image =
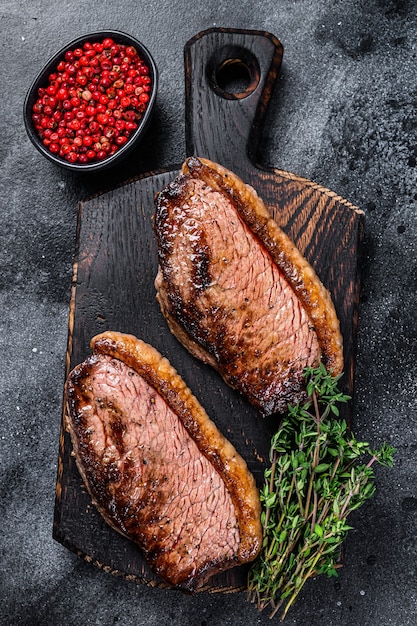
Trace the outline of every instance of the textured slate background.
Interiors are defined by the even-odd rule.
[[[377,470],[377,495],[352,518],[354,528],[347,542],[347,559],[338,579],[311,581],[284,623],[302,626],[415,625],[417,609],[417,440],[417,378],[414,367],[416,349],[417,147],[417,94],[416,71],[417,7],[413,0],[285,0],[217,1],[195,6],[184,0],[137,2],[121,0],[116,4],[105,1],[0,0],[1,167],[0,174],[0,363],[0,625],[120,625],[220,626],[270,624],[267,615],[259,615],[242,594],[185,596],[178,592],[154,590],[118,579],[87,564],[51,539],[71,273],[78,201],[109,184],[119,183],[138,173],[180,162],[186,154],[183,127],[183,47],[187,40],[201,30],[214,26],[269,30],[284,43],[284,63],[257,158],[260,163],[286,169],[325,185],[364,210],[366,217],[356,385],[357,393],[354,427],[357,436],[378,445],[386,439],[398,448],[394,470]],[[98,176],[83,177],[57,168],[38,155],[23,131],[22,106],[26,90],[45,60],[66,42],[90,30],[114,28],[135,34],[152,52],[161,72],[157,112],[142,147],[104,181]]]

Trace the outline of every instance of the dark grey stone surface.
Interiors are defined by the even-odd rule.
[[[97,625],[220,626],[270,624],[267,615],[259,615],[242,594],[186,596],[172,591],[152,590],[114,577],[81,560],[51,539],[71,273],[78,201],[109,184],[122,182],[135,174],[180,162],[186,154],[183,127],[183,47],[187,40],[201,30],[214,26],[269,30],[285,45],[284,63],[258,154],[259,162],[295,172],[333,190],[365,211],[366,225],[357,366],[357,400],[353,426],[358,437],[378,445],[386,439],[398,448],[394,470],[377,470],[377,495],[352,518],[354,528],[347,542],[347,558],[338,580],[322,578],[310,581],[285,623],[303,626],[412,626],[417,621],[417,378],[414,368],[416,358],[417,192],[417,89],[416,74],[417,6],[413,0],[252,0],[193,3],[180,0],[137,2],[23,0],[0,0],[1,167],[0,174],[1,219],[0,240],[0,623],[4,625]],[[26,89],[46,59],[65,43],[81,34],[101,28],[117,28],[137,36],[152,52],[160,70],[160,86],[156,116],[140,151],[105,179],[98,176],[84,177],[58,169],[40,156],[26,137],[21,114]]]

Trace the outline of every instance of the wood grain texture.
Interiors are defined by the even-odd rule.
[[[282,46],[274,36],[263,32],[222,29],[211,29],[195,36],[185,47],[186,126],[187,155],[195,154],[217,161],[235,172],[258,191],[275,218],[309,260],[332,295],[340,321],[344,342],[345,366],[344,389],[353,394],[358,299],[359,293],[358,261],[363,227],[363,214],[348,202],[318,184],[277,169],[260,168],[253,160],[266,111],[282,59]],[[76,257],[69,320],[67,372],[90,353],[89,342],[93,335],[108,329],[131,333],[151,344],[169,359],[216,424],[246,460],[260,486],[271,435],[277,426],[275,418],[262,419],[246,401],[226,386],[213,370],[192,358],[170,333],[155,298],[154,281],[157,269],[157,257],[152,225],[155,194],[176,176],[179,168],[150,174],[82,203],[79,208]],[[148,568],[138,548],[107,525],[92,505],[75,465],[68,434],[61,427],[54,525],[54,538],[84,558],[109,572],[154,586],[163,586]],[[240,567],[213,577],[204,589],[211,591],[229,591],[245,588],[246,568]],[[223,80],[239,68],[238,75],[246,80],[243,88],[229,92]],[[347,405],[345,417],[349,418],[351,407]]]

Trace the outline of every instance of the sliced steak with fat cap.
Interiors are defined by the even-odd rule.
[[[330,296],[311,266],[288,237],[271,217],[263,202],[252,188],[227,169],[206,159],[191,157],[184,162],[181,174],[157,195],[154,225],[158,248],[159,270],[155,281],[158,302],[171,330],[193,355],[216,368],[229,385],[246,396],[250,402],[264,414],[286,411],[288,403],[296,403],[304,398],[303,370],[307,366],[317,366],[321,360],[336,376],[343,370],[343,351],[338,319]]]
[[[71,437],[77,466],[95,505],[108,523],[140,546],[151,569],[169,584],[190,591],[196,590],[213,574],[254,559],[260,548],[262,537],[259,494],[254,479],[245,462],[232,445],[219,431],[170,363],[152,347],[133,336],[109,331],[93,338],[91,342],[92,355],[71,371],[66,382],[66,424]]]

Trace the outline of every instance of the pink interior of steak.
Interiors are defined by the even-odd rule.
[[[181,305],[175,313],[192,337],[215,357],[217,367],[232,386],[236,386],[253,397],[259,397],[265,412],[276,410],[274,398],[281,397],[285,405],[288,389],[299,386],[303,367],[319,363],[320,350],[316,334],[305,310],[268,253],[237,213],[230,199],[225,195],[212,189],[199,179],[187,179],[187,198],[181,207],[171,207],[164,234],[168,241],[169,257],[164,276],[169,290],[171,284],[175,284],[181,294]],[[192,323],[198,317],[198,327]]]
[[[77,382],[78,390],[73,427],[79,440],[79,455],[93,495],[100,504],[109,520],[141,545],[154,569],[173,584],[180,584],[198,577],[206,566],[226,561],[236,555],[239,539],[239,534],[234,507],[223,481],[208,460],[201,453],[174,412],[169,408],[164,399],[133,370],[122,362],[107,356],[89,358],[89,365]]]

